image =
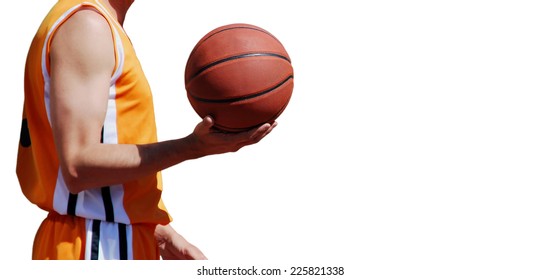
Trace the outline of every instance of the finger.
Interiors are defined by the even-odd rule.
[[[263,131],[263,133],[261,137],[262,138],[269,134],[278,124],[276,121],[274,122],[273,123],[269,125],[267,129]]]
[[[264,137],[270,133],[278,124],[276,121],[274,122],[273,123],[269,129],[265,132]]]
[[[259,142],[260,141],[270,133],[277,125],[276,121],[275,123],[274,121],[273,124],[265,124],[259,127],[251,136],[249,140],[251,145]]]
[[[208,260],[206,256],[202,253],[201,252],[193,259],[198,260]]]
[[[207,260],[206,256],[202,253],[202,251],[197,248],[197,247],[192,245],[189,256],[194,260]]]
[[[267,123],[266,123],[256,128],[250,135],[249,140],[253,140],[260,139],[265,133],[265,132],[271,128],[271,125]]]

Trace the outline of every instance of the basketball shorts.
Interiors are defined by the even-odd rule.
[[[135,224],[129,225],[90,219],[53,213],[49,213],[40,226],[36,234],[33,246],[32,259],[37,260],[42,260],[46,259],[53,260],[129,260],[133,259],[150,260],[156,260],[160,258],[159,251],[154,235],[156,225],[150,224]]]

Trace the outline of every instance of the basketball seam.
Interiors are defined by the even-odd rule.
[[[251,99],[268,93],[278,88],[294,77],[293,75],[290,75],[287,77],[282,81],[273,87],[263,91],[252,94],[239,97],[224,99],[209,99],[198,97],[189,92],[188,93],[192,98],[200,102],[211,103],[225,103],[236,102]]]
[[[275,57],[288,61],[291,65],[291,61],[286,57],[282,55],[274,53],[267,52],[263,52],[261,53],[248,53],[230,56],[210,63],[202,67],[191,76],[186,82],[187,84],[189,83],[195,78],[199,75],[206,70],[222,63],[223,63],[234,60],[259,56],[268,56]]]
[[[197,43],[197,44],[189,55],[188,62],[192,56],[203,43],[204,42],[209,39],[215,35],[220,33],[223,32],[234,29],[249,29],[261,32],[266,34],[270,36],[275,40],[281,45],[283,46],[282,44],[274,35],[267,31],[257,27],[245,26],[232,26],[232,27],[221,29],[211,34],[207,34],[209,35],[201,41]]]
[[[215,125],[219,128],[231,131],[242,131],[251,129],[259,126],[264,123],[268,123],[271,120],[275,119],[279,116],[280,116],[283,111],[284,113],[285,108],[288,106],[289,100],[288,100],[276,114],[269,118],[265,121],[260,124],[254,125],[255,126],[241,127],[229,127],[224,125],[216,124]]]

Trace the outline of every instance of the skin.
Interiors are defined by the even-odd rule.
[[[143,145],[119,144],[100,144],[101,130],[106,114],[109,84],[115,63],[114,50],[111,31],[105,19],[93,10],[80,10],[61,26],[52,40],[50,53],[51,83],[50,109],[53,133],[63,176],[70,192],[75,193],[106,185],[118,184],[157,172],[182,162],[211,155],[234,152],[246,146],[257,143],[270,133],[277,123],[263,125],[258,128],[238,133],[223,133],[213,128],[213,118],[206,117],[196,125],[192,133],[182,138]],[[206,259],[199,249],[188,242],[169,225],[165,226],[157,225],[155,236],[164,259]],[[129,8],[133,1],[102,1],[122,25]]]

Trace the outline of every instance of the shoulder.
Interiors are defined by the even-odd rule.
[[[73,14],[67,19],[62,23],[57,32],[58,34],[75,36],[84,37],[91,39],[96,39],[102,36],[111,36],[111,28],[108,23],[104,16],[100,14],[97,10],[89,8],[83,8]]]
[[[73,14],[59,26],[51,40],[50,48],[51,59],[71,57],[75,57],[79,60],[93,60],[97,58],[103,58],[107,60],[114,59],[114,51],[111,27],[105,18],[95,10],[86,8],[78,11]]]

